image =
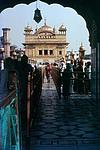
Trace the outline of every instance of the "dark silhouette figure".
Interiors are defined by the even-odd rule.
[[[26,145],[25,145],[24,149],[26,150],[28,145],[27,136],[27,108],[28,92],[28,77],[29,73],[31,74],[33,70],[31,65],[29,64],[28,63],[28,57],[25,55],[24,54],[21,58],[21,61],[20,62],[16,62],[16,68],[18,76],[18,81],[19,79],[18,86],[18,93],[19,107],[20,113],[19,111],[20,115],[19,118],[19,122],[21,130],[22,131],[24,131],[24,136],[23,134],[21,135],[22,141],[22,146],[24,141]]]
[[[45,68],[47,81],[49,84],[50,80],[50,74],[51,68],[50,70],[50,65],[48,64]]]
[[[85,65],[84,72],[85,70],[85,94],[88,94],[90,91],[90,72],[89,68],[90,66],[90,62],[87,62]]]
[[[13,78],[15,74],[14,62],[13,61],[13,60],[9,57],[5,59],[4,62],[4,69],[2,70],[0,70],[0,100],[6,96],[7,96],[10,91],[15,89],[15,87],[14,78]]]
[[[74,92],[77,92],[77,63],[75,59],[73,67],[73,71],[74,83],[73,88]]]
[[[19,84],[19,97],[21,105],[21,110],[23,115],[22,116],[23,120],[22,121],[26,120],[25,115],[27,112],[27,91],[28,81],[28,77],[29,73],[32,73],[32,67],[29,63],[28,65],[28,57],[25,55],[24,54],[21,58],[21,62],[18,62],[17,65],[17,69]]]
[[[77,84],[78,92],[79,94],[83,94],[84,92],[84,76],[83,67],[81,63],[79,61],[77,69]]]
[[[67,63],[66,68],[63,73],[62,76],[63,90],[63,95],[64,99],[67,98],[68,99],[70,95],[70,86],[72,74],[72,72],[70,64],[68,64]]]

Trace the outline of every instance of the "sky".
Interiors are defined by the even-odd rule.
[[[75,10],[69,7],[63,7],[63,6],[58,4],[54,4],[48,5],[48,4],[41,1],[37,1],[37,2],[30,3],[29,5],[25,4],[19,4],[12,8],[8,8],[4,10],[0,13],[0,36],[2,36],[2,28],[11,28],[10,35],[10,39],[11,45],[15,45],[19,48],[23,48],[22,42],[23,44],[24,40],[24,28],[28,25],[32,26],[33,32],[35,31],[36,25],[38,28],[44,25],[44,21],[46,18],[46,22],[48,26],[55,27],[57,31],[62,24],[67,28],[67,30],[66,39],[69,44],[67,50],[69,51],[73,50],[78,52],[80,46],[82,41],[82,43],[86,54],[90,54],[91,53],[91,49],[89,39],[89,32],[86,26],[86,23],[83,17],[78,14]],[[33,20],[34,14],[34,12],[36,8],[36,5],[41,11],[42,19],[40,23],[39,24],[35,22],[34,18]]]

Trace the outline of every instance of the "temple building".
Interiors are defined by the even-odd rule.
[[[45,62],[53,63],[59,61],[63,59],[65,61],[66,58],[65,58],[67,51],[67,47],[69,43],[67,42],[66,35],[66,27],[63,26],[65,25],[61,25],[58,30],[57,32],[54,26],[54,28],[53,28],[47,25],[45,21],[44,25],[37,29],[36,28],[34,34],[32,28],[33,27],[27,26],[24,30],[25,40],[23,44],[24,45],[25,53],[28,57],[31,63],[47,63]]]

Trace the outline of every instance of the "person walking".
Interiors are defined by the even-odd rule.
[[[51,68],[50,70],[50,65],[48,64],[45,68],[47,81],[49,84],[50,80],[50,74]]]
[[[77,86],[78,94],[84,94],[84,76],[83,67],[81,62],[78,63],[77,72]]]
[[[73,90],[76,94],[77,90],[77,63],[75,59],[73,67],[73,75],[74,81],[73,86]]]
[[[70,90],[71,82],[72,72],[70,64],[68,64],[70,63],[66,64],[66,68],[63,73],[62,76],[63,90],[63,96],[65,100],[66,98],[69,99],[70,94]]]
[[[90,91],[90,79],[91,81],[90,72],[91,74],[90,69],[90,62],[87,62],[85,65],[84,72],[85,70],[85,94],[88,94]]]

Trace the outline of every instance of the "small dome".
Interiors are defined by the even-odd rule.
[[[59,27],[59,31],[66,31],[66,26],[65,28],[63,24]]]
[[[32,31],[32,27],[28,25],[26,26],[28,27],[25,27],[24,31]]]
[[[82,41],[81,43],[81,47],[80,45],[79,51],[85,51],[84,47],[83,46]]]
[[[40,33],[53,33],[53,31],[52,27],[51,27],[47,25],[46,26],[46,22],[42,27],[39,28],[37,32]]]

